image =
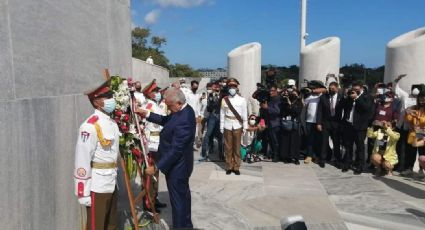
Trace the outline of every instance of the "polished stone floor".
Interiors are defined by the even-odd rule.
[[[416,178],[405,178],[396,175],[391,177],[376,177],[369,173],[355,175],[350,171],[344,174],[329,164],[323,169],[314,164],[306,165],[298,165],[268,162],[260,162],[252,164],[242,164],[241,175],[225,175],[222,162],[203,162],[195,161],[194,171],[190,180],[190,184],[192,195],[192,220],[196,229],[281,229],[280,222],[290,216],[302,215],[309,229],[347,229],[351,230],[364,229],[425,229],[425,182]],[[163,175],[160,179],[160,200],[170,204]],[[164,222],[171,226],[171,208],[164,208],[161,214]],[[194,158],[199,159],[198,152]]]

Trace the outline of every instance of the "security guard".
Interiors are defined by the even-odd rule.
[[[160,92],[160,88],[156,84],[155,78],[151,83],[146,86],[142,91],[146,99],[145,103],[142,106],[143,109],[163,116],[167,116],[167,107],[162,100],[162,96]],[[158,148],[160,141],[160,133],[163,127],[157,124],[150,122],[146,122],[144,132],[148,141],[148,148],[150,157],[152,157],[155,163],[159,161],[160,157],[160,153],[158,152]],[[151,180],[152,186],[155,191],[154,192],[155,197],[151,197],[156,209],[166,207],[166,204],[161,202],[157,199],[158,189],[158,182]],[[159,176],[159,172],[155,176],[158,180]],[[158,212],[160,210],[155,210]]]
[[[239,170],[241,163],[241,156],[240,151],[242,134],[245,132],[248,127],[247,120],[247,103],[246,99],[242,97],[237,94],[239,82],[236,79],[232,78],[227,82],[229,96],[224,97],[221,104],[220,117],[220,130],[224,135],[224,147],[226,167],[226,174],[230,175],[232,171],[237,175],[241,175]]]
[[[116,187],[117,181],[117,160],[119,152],[119,138],[120,134],[119,129],[115,121],[108,115],[115,110],[116,102],[110,89],[110,79],[96,89],[86,93],[91,103],[95,109],[94,114],[84,121],[79,130],[79,134],[76,147],[74,176],[75,186],[75,192],[78,198],[79,203],[87,207],[87,228],[92,230],[117,229],[117,191]]]

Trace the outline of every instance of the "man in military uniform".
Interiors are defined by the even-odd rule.
[[[242,135],[248,127],[247,120],[247,104],[246,99],[242,97],[237,94],[239,82],[236,79],[232,78],[227,82],[229,96],[223,98],[221,103],[220,118],[220,130],[224,135],[224,147],[226,167],[226,174],[230,175],[232,171],[237,175],[241,175],[239,170],[241,163],[241,156],[240,152],[241,142],[241,137]]]
[[[86,93],[95,110],[93,114],[81,124],[79,134],[76,146],[74,178],[75,184],[75,192],[78,198],[79,203],[87,207],[87,229],[117,229],[117,191],[116,187],[117,181],[117,160],[119,152],[119,138],[120,134],[119,129],[115,121],[108,115],[115,110],[116,101],[112,98],[113,94],[109,89],[110,81],[108,80],[96,89]]]
[[[155,79],[143,89],[142,92],[147,99],[143,105],[142,104],[142,109],[164,116],[168,115],[167,114],[167,107],[163,101],[161,96],[160,89],[156,83]],[[160,152],[158,152],[158,148],[160,141],[160,133],[163,127],[157,124],[146,121],[144,132],[148,141],[149,158],[151,156],[156,164],[160,158]],[[158,190],[158,182],[151,180],[154,191],[154,197],[150,197],[154,201],[155,209],[167,207],[165,203],[161,203],[157,198]],[[155,176],[158,180],[159,176],[159,172],[158,170]],[[155,210],[158,212],[160,210]]]

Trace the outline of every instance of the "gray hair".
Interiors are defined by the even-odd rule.
[[[178,103],[185,104],[186,102],[186,98],[183,92],[179,89],[173,88],[175,87],[171,87],[167,89],[164,94],[164,98],[168,98],[169,101],[173,103]]]

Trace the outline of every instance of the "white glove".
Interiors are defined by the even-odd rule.
[[[85,196],[87,197],[82,197],[78,199],[78,202],[82,205],[90,207],[91,205],[91,197],[89,196]]]
[[[224,129],[220,129],[221,134],[224,134]]]

